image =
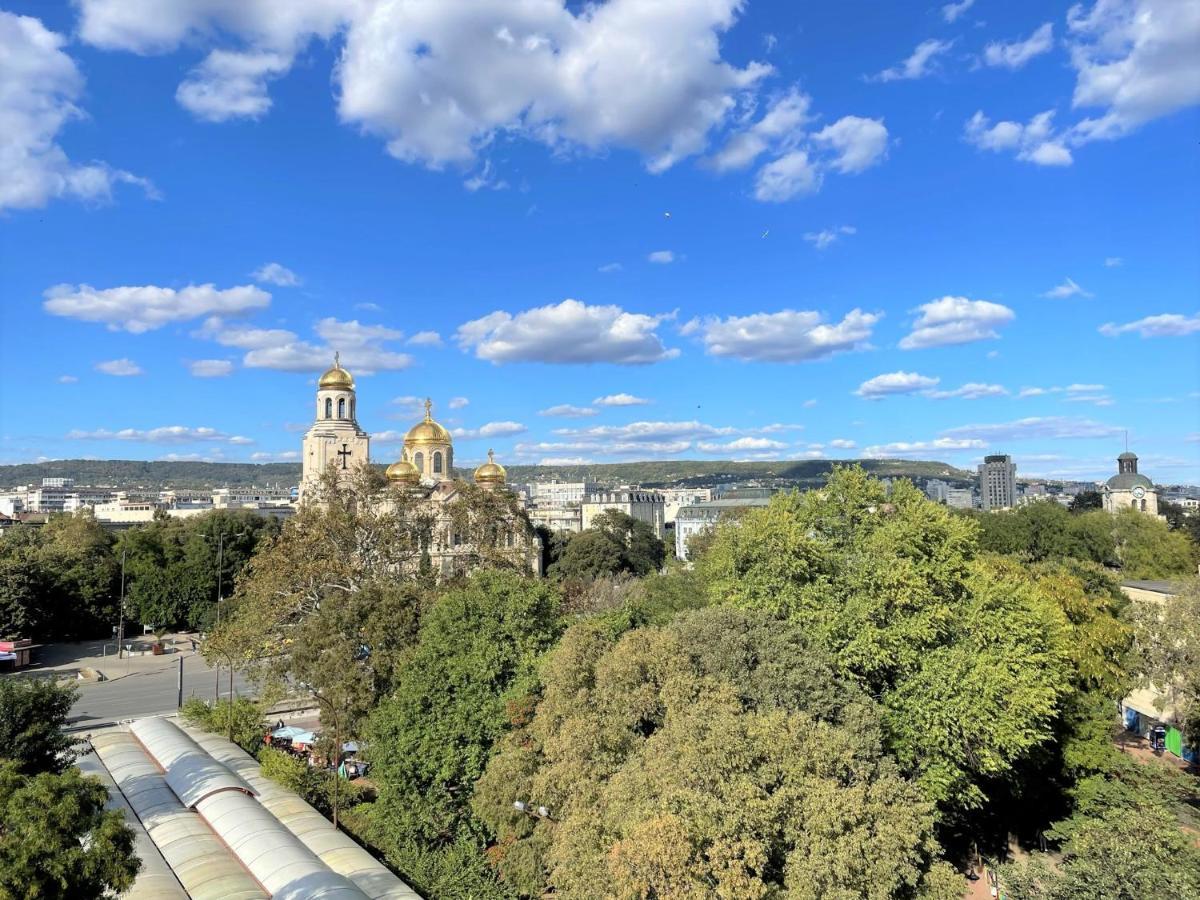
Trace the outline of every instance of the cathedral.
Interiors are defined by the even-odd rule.
[[[471,556],[471,548],[464,543],[451,519],[451,502],[461,495],[464,484],[453,475],[454,448],[451,433],[432,418],[432,402],[426,399],[423,419],[406,433],[400,458],[388,466],[385,474],[391,486],[419,502],[433,522],[430,554],[433,566],[444,575],[461,574],[461,561]],[[357,467],[370,464],[370,435],[359,425],[356,416],[356,390],[352,374],[341,365],[339,355],[335,354],[334,365],[318,378],[314,422],[303,437],[300,503],[313,496],[323,474],[331,469],[346,478]],[[507,546],[515,555],[525,557],[531,571],[540,575],[541,547],[537,535],[527,534],[513,521],[505,538]],[[488,450],[488,461],[474,470],[473,481],[488,492],[505,491],[506,471]]]

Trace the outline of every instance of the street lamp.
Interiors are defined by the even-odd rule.
[[[220,626],[221,607],[223,600],[223,542],[226,535],[224,531],[220,531],[218,535],[217,574],[216,627]],[[214,703],[219,702],[220,668],[219,663],[215,668]],[[232,661],[230,657],[229,687],[231,708],[230,723],[232,723],[233,679],[233,668]],[[233,538],[243,537],[250,533],[248,529],[229,536]],[[206,541],[211,540],[211,536],[205,535],[197,535]]]

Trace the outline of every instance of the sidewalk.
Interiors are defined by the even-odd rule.
[[[103,673],[106,681],[115,681],[130,675],[151,673],[178,666],[178,659],[200,656],[198,650],[192,650],[195,634],[179,633],[160,636],[148,635],[128,638],[124,643],[133,646],[133,653],[118,658],[114,641],[63,642],[46,644],[38,650],[35,660],[29,667],[20,670],[20,674],[33,675],[52,674],[75,679],[83,669],[90,669]],[[147,652],[152,644],[160,639],[166,652],[157,656]]]

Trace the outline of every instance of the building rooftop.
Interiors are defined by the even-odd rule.
[[[1177,583],[1163,580],[1127,580],[1121,582],[1122,587],[1126,587],[1168,595],[1173,595],[1178,592],[1178,587]]]

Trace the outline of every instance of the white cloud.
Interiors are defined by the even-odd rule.
[[[1054,133],[1052,121],[1055,112],[1047,110],[1032,117],[1028,124],[1011,121],[1002,121],[993,125],[981,111],[977,111],[967,122],[965,128],[965,139],[978,148],[995,151],[1013,151],[1017,159],[1045,166],[1069,166],[1074,160],[1062,137]]]
[[[251,273],[251,277],[258,283],[268,283],[279,286],[286,287],[299,286],[302,282],[295,272],[276,262],[270,262]]]
[[[876,399],[891,395],[906,394],[926,391],[935,387],[941,379],[903,371],[898,371],[879,375],[865,381],[859,387],[855,393],[867,399]]]
[[[121,377],[136,376],[143,374],[142,368],[135,362],[127,358],[121,358],[98,363],[94,366],[95,370],[104,374]]]
[[[455,410],[463,408],[470,404],[469,398],[458,396],[450,399],[447,404],[448,408]]]
[[[666,348],[655,330],[667,316],[630,313],[617,306],[591,306],[574,299],[567,299],[558,304],[540,307],[513,314],[501,310],[461,325],[456,332],[456,340],[463,349],[473,349],[477,357],[497,364],[510,362],[581,363],[646,364],[674,358],[679,351]]]
[[[276,452],[256,452],[251,454],[250,460],[260,462],[287,462],[299,460],[300,456],[299,451],[292,450],[288,451]]]
[[[574,449],[591,449],[593,445],[608,452],[637,452],[637,447],[642,445],[673,446],[682,442],[685,450],[689,441],[735,434],[734,428],[712,426],[695,420],[685,421],[639,421],[622,425],[600,425],[583,428],[562,428],[553,430],[555,434],[576,441]]]
[[[819,232],[810,232],[803,235],[804,240],[814,245],[817,250],[824,250],[834,243],[843,235],[856,235],[856,227],[843,225],[837,227],[825,229]]]
[[[650,253],[647,258],[649,262],[660,264],[669,264],[675,261],[676,257],[673,251],[667,250],[658,250]]]
[[[62,51],[67,39],[47,29],[38,18],[16,15],[0,9],[0,209],[43,207],[50,199],[70,197],[95,203],[110,199],[115,185],[123,183],[141,186],[152,199],[158,196],[151,182],[101,162],[79,165],[71,161],[57,141],[60,132],[72,120],[85,118],[85,114],[76,104],[84,90],[84,79],[71,57]]]
[[[221,290],[211,284],[193,285],[180,289],[152,286],[124,286],[98,290],[86,284],[75,285],[61,284],[45,290],[43,308],[50,314],[84,321],[105,323],[109,330],[142,333],[160,328],[166,324],[216,314],[235,314],[266,307],[272,296],[253,285],[239,286]]]
[[[1190,316],[1175,314],[1164,314],[1148,316],[1125,324],[1106,323],[1099,328],[1101,334],[1111,337],[1133,332],[1144,338],[1186,336],[1200,331],[1200,313]]]
[[[934,399],[966,399],[970,400],[990,397],[1007,396],[1009,392],[1002,385],[983,383],[977,383],[971,382],[953,390],[939,391],[930,391],[926,395]]]
[[[967,11],[974,5],[975,0],[958,0],[958,2],[951,2],[943,5],[941,9],[944,20],[948,23],[952,23]]]
[[[382,307],[378,304],[371,302],[360,302],[354,304],[353,308],[357,311],[380,312],[382,311]]]
[[[974,300],[959,296],[946,296],[917,307],[920,314],[914,323],[912,332],[900,341],[899,347],[906,350],[927,348],[966,343],[999,337],[996,329],[1011,322],[1016,314],[1008,307],[988,301]]]
[[[814,141],[833,150],[836,155],[831,164],[833,168],[844,174],[858,173],[881,162],[886,157],[888,133],[882,119],[872,119],[854,116],[846,116],[817,132],[813,137]]]
[[[909,57],[896,66],[881,71],[871,79],[884,82],[919,79],[933,72],[936,67],[937,59],[952,48],[954,41],[943,41],[931,38],[921,42]]]
[[[539,459],[537,464],[541,466],[583,466],[592,464],[593,460],[583,457],[543,457]]]
[[[1027,39],[1011,42],[991,42],[985,47],[984,60],[987,65],[995,67],[1003,67],[1015,70],[1021,68],[1032,59],[1051,50],[1054,44],[1052,23],[1047,22],[1039,27]]]
[[[630,406],[647,405],[651,403],[649,399],[638,397],[625,392],[597,397],[592,401],[593,405],[609,407],[623,407]]]
[[[223,345],[246,350],[242,364],[249,368],[262,368],[298,372],[318,372],[329,366],[336,351],[341,353],[342,363],[355,374],[365,375],[384,370],[400,370],[409,367],[413,361],[412,356],[387,349],[385,342],[402,338],[402,332],[383,326],[363,325],[356,320],[342,321],[330,317],[317,321],[313,331],[327,343],[318,345],[300,339],[296,333],[283,329],[264,329],[242,324],[230,324],[217,317],[211,317],[192,336],[214,340]]]
[[[808,399],[802,404],[803,408],[812,408],[818,405],[818,401],[815,399]]]
[[[804,150],[794,150],[765,165],[758,171],[755,184],[755,199],[766,202],[782,202],[801,194],[813,193],[821,187],[822,175]]]
[[[175,425],[143,430],[130,428],[114,431],[106,429],[88,430],[71,430],[65,437],[71,440],[102,440],[165,444],[183,444],[205,442],[227,443],[235,445],[246,445],[254,443],[252,439],[237,435],[230,435],[210,427],[191,427]]]
[[[598,271],[605,274],[622,271],[623,267],[621,263],[617,262],[612,262],[599,266]]]
[[[1083,394],[1090,395],[1100,394],[1106,390],[1105,384],[1093,384],[1075,383],[1066,386],[1032,387],[1023,387],[1017,395],[1019,399],[1062,393],[1072,396]]]
[[[1112,256],[1110,257],[1106,257],[1104,261],[1104,266],[1110,268],[1122,266],[1124,261],[1122,257],[1116,256]]]
[[[59,376],[56,381],[61,384],[70,384],[78,382],[78,377],[73,375],[65,374]]]
[[[814,311],[785,310],[775,313],[760,313],[723,319],[712,318],[702,322],[702,337],[708,353],[715,356],[732,357],[749,361],[793,363],[825,358],[837,353],[865,348],[875,325],[882,316],[853,309],[841,321],[834,324],[825,323],[821,314]]]
[[[811,97],[794,88],[773,100],[762,117],[744,130],[735,132],[723,148],[712,157],[711,164],[717,171],[746,168],[765,153],[771,151],[777,154],[792,147],[802,137],[804,128],[810,120]]]
[[[487,423],[477,428],[461,428],[453,429],[452,433],[455,438],[467,440],[483,438],[500,437],[505,437],[523,433],[527,431],[527,427],[521,423],[510,421],[497,421]]]
[[[443,346],[443,341],[441,335],[436,331],[427,330],[415,333],[407,340],[407,344],[414,346],[422,346],[439,347]]]
[[[292,60],[289,55],[268,51],[235,52],[217,49],[212,51],[199,66],[192,70],[176,90],[176,100],[197,118],[211,122],[221,122],[235,118],[259,119],[266,114],[272,105],[267,90],[268,82],[283,75],[291,68]]]
[[[1200,102],[1200,18],[1200,4],[1178,0],[1098,0],[1088,8],[1082,2],[1071,7],[1067,15],[1072,65],[1078,74],[1071,104],[1077,109],[1099,107],[1102,111],[1098,117],[1082,119],[1071,130],[1072,141],[1078,143],[1123,137],[1148,122]]]
[[[195,360],[188,364],[190,372],[194,377],[220,377],[229,375],[233,370],[233,364],[226,360],[216,359]]]
[[[788,444],[780,441],[758,437],[741,437],[726,443],[708,442],[701,441],[696,444],[697,449],[706,452],[725,452],[775,450],[787,449]]]
[[[493,166],[490,160],[485,160],[483,166],[472,176],[463,181],[463,185],[465,189],[473,193],[485,188],[492,190],[506,190],[509,186],[508,181],[497,177]]]
[[[1119,428],[1087,419],[1054,416],[1050,417],[1029,417],[1005,423],[968,425],[949,429],[941,433],[950,438],[966,438],[994,442],[1017,440],[1091,438],[1109,437],[1122,433]]]
[[[943,437],[930,441],[904,442],[895,442],[879,445],[868,446],[863,451],[863,455],[868,458],[895,457],[893,456],[905,457],[938,452],[986,449],[987,445],[984,441],[976,439],[956,439]]]
[[[858,446],[854,440],[838,438],[830,441],[829,443],[830,447],[837,449],[854,449]]]
[[[1063,283],[1042,294],[1043,297],[1054,299],[1064,299],[1077,296],[1085,298],[1090,298],[1094,296],[1093,294],[1084,289],[1068,276]]]
[[[551,417],[580,418],[593,416],[598,413],[594,408],[586,407],[581,407],[568,404],[560,404],[539,411],[537,415]]]

